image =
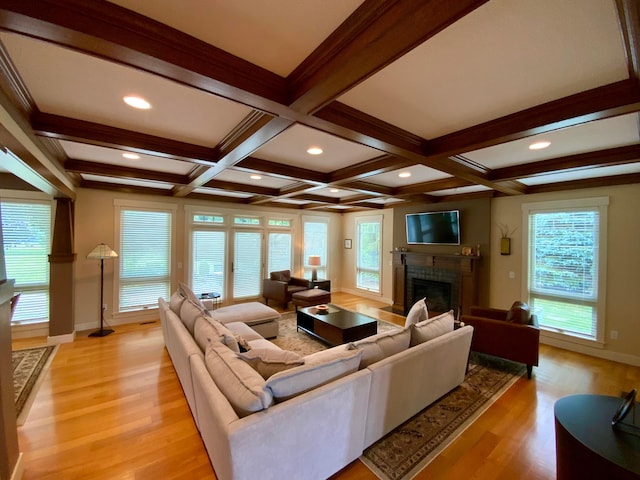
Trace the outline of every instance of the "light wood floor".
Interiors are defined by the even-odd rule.
[[[90,338],[81,332],[74,343],[61,345],[41,386],[26,423],[19,428],[20,448],[24,455],[25,479],[105,479],[142,480],[175,479],[204,480],[216,478],[164,346],[159,321],[154,323],[117,326],[115,334],[102,338]],[[535,369],[532,380],[521,379],[512,387],[448,448],[418,475],[417,479],[555,479],[555,448],[553,405],[558,398],[575,393],[591,393],[618,395],[623,390],[640,387],[640,368],[603,360],[542,345],[540,367]],[[381,310],[383,304],[348,294],[332,293],[334,303],[385,320],[403,324],[404,318]],[[375,479],[372,473],[357,460],[333,477],[337,479]],[[41,339],[14,340],[14,348],[25,348],[45,341]]]

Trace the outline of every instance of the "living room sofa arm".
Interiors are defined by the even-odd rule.
[[[263,279],[263,297],[275,299],[282,301],[287,297],[287,289],[288,285],[286,282],[282,281],[267,279]]]
[[[471,305],[469,315],[477,317],[491,318],[497,320],[506,320],[506,318],[508,311],[503,309],[490,308],[486,307],[472,306]]]

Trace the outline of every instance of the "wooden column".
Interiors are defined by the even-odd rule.
[[[52,250],[49,256],[50,268],[50,281],[49,292],[50,296],[49,337],[59,337],[73,334],[75,329],[74,308],[74,267],[76,255],[73,251],[73,204],[70,199],[58,198],[57,203],[52,242]]]

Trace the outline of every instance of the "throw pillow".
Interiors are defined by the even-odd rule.
[[[176,314],[179,315],[182,304],[185,299],[186,298],[182,296],[178,290],[176,290],[171,296],[169,302],[169,306],[172,311]]]
[[[255,412],[268,408],[273,402],[273,398],[269,390],[265,386],[265,380],[250,366],[238,357],[224,345],[218,342],[210,342],[205,353],[205,364],[214,382],[225,396],[239,417],[243,417]]]
[[[327,350],[304,357],[304,364],[272,375],[266,382],[266,386],[271,392],[276,402],[283,401],[357,371],[360,361],[362,350],[348,350],[344,345]]]
[[[182,296],[190,301],[195,304],[200,306],[202,310],[204,315],[209,315],[209,312],[199,298],[194,293],[189,286],[181,282],[179,282],[178,290]]]
[[[416,324],[411,327],[411,337],[410,346],[414,346],[428,341],[454,330],[454,313],[452,309],[450,311],[423,321]]]
[[[235,335],[225,326],[209,319],[201,315],[195,319],[194,326],[194,339],[204,353],[210,340],[222,343],[234,352],[239,354],[240,350],[239,345]]]
[[[370,365],[409,348],[411,333],[410,328],[403,328],[381,333],[349,344],[349,349],[359,349],[363,352],[359,367],[361,369],[365,368]]]
[[[416,301],[409,311],[407,315],[405,323],[405,327],[412,325],[424,320],[428,319],[428,311],[426,303],[426,298]]]
[[[268,348],[256,348],[244,353],[239,353],[238,357],[245,361],[255,369],[265,380],[279,372],[304,364],[304,360],[301,356],[294,352],[283,350]]]
[[[525,303],[520,301],[513,302],[513,304],[508,312],[507,311],[506,321],[521,324],[529,324],[531,314],[529,306]]]
[[[194,333],[195,321],[198,316],[204,316],[204,311],[199,303],[196,304],[189,300],[185,299],[182,304],[180,310],[180,317],[185,326],[193,336]]]

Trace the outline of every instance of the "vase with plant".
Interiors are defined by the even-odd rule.
[[[510,255],[510,246],[511,236],[517,229],[517,227],[512,230],[510,230],[507,224],[498,223],[497,225],[499,229],[501,234],[500,245],[500,255]]]

